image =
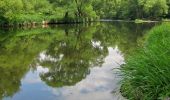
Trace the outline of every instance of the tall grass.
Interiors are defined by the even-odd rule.
[[[170,97],[170,24],[166,23],[163,24],[155,27],[150,31],[148,36],[145,42],[144,41],[144,46],[137,51],[135,55],[133,55],[127,59],[126,64],[122,66],[121,70],[123,74],[123,84],[121,88],[121,91],[124,96],[131,100],[165,100]]]

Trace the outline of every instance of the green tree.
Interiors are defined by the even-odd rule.
[[[127,15],[125,16],[133,19],[140,18],[149,18],[156,19],[163,16],[164,14],[165,16],[168,12],[168,7],[166,1],[167,0],[127,0],[125,4],[127,5],[125,5],[126,7],[124,8],[129,10],[125,10]]]
[[[14,0],[10,1],[6,0],[1,0],[0,3],[0,17],[2,20],[0,21],[11,21],[15,19],[16,19],[17,14],[22,12],[23,6],[23,4],[21,0]]]
[[[120,14],[120,9],[122,2],[122,0],[94,0],[93,2],[93,6],[94,10],[97,14],[99,16],[102,18],[118,18],[118,17]]]

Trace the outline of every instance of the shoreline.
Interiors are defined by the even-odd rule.
[[[104,22],[136,22],[136,20],[118,20],[106,19],[102,19],[99,21]],[[140,20],[144,23],[149,23],[153,22],[151,23],[158,22],[165,22],[163,21],[150,20]],[[170,20],[169,21],[170,23]]]
[[[46,26],[45,27],[49,25],[67,25],[71,24],[69,25],[76,24],[84,24],[98,22],[129,22],[138,24],[147,23],[151,23],[166,22],[170,22],[170,20],[168,19],[158,21],[156,20],[143,20],[139,19],[133,20],[121,20],[117,19],[119,20],[109,19],[97,19],[95,20],[77,20],[63,21],[59,21],[55,20],[57,21],[52,21],[44,20],[40,22],[33,21],[20,23],[3,24],[0,24],[0,28],[4,28],[17,27],[31,27],[44,26],[42,27]]]

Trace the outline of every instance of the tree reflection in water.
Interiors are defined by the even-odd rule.
[[[92,32],[87,29],[88,30],[83,31],[83,29],[76,29],[75,31],[71,31],[71,33],[68,29],[64,37],[55,39],[48,48],[47,51],[40,54],[40,58],[39,59],[40,65],[44,66],[49,68],[49,72],[45,73],[42,73],[40,76],[42,79],[44,81],[50,86],[56,87],[67,86],[73,85],[85,78],[88,73],[89,75],[89,67],[96,66],[101,66],[101,65],[103,62],[103,60],[107,54],[107,48],[101,44],[91,40],[91,37],[87,37],[87,33],[90,35],[94,33],[89,33],[88,32]]]
[[[34,29],[19,29],[6,32],[0,30],[0,92],[0,99],[3,99],[5,97],[11,97],[15,94],[19,95],[20,88],[24,88],[22,83],[22,79],[25,79],[24,75],[28,75],[27,72],[36,71],[37,66],[41,66],[49,70],[41,73],[37,78],[41,78],[40,82],[42,83],[44,82],[49,86],[53,88],[56,87],[72,86],[86,78],[90,73],[90,68],[98,66],[103,66],[103,62],[108,63],[104,60],[108,53],[108,47],[116,47],[122,52],[125,57],[132,53],[138,46],[138,41],[142,38],[144,33],[148,30],[155,25],[149,24],[119,23],[114,22],[116,23],[105,23],[95,24],[90,26],[86,25],[77,25],[73,26],[67,25],[54,27],[50,27],[45,29],[40,28]]]

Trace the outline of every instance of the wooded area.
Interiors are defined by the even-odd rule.
[[[124,19],[128,20],[139,19],[146,19],[159,20],[163,18],[167,18],[170,17],[170,0],[1,0],[0,3],[0,23],[11,23],[29,21],[34,21],[51,20],[55,19],[56,20],[66,19],[73,18],[71,19],[80,18],[92,18],[97,19],[95,18],[108,19]]]

